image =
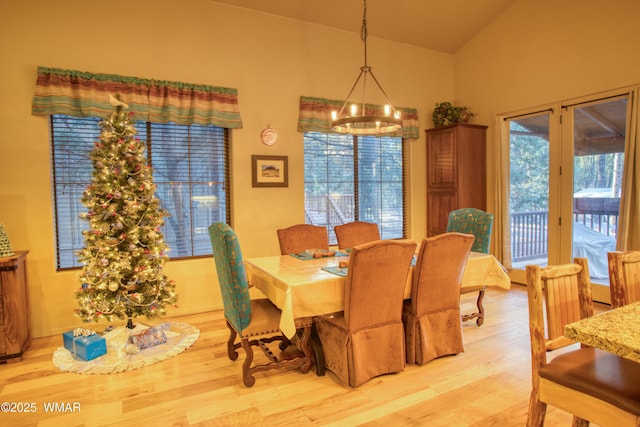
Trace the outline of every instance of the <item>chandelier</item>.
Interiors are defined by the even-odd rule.
[[[339,112],[332,111],[331,129],[335,132],[344,134],[367,135],[383,134],[396,132],[402,129],[402,121],[399,113],[391,104],[388,97],[373,73],[372,69],[367,63],[367,24],[366,17],[367,7],[366,0],[364,0],[364,11],[361,32],[361,36],[364,46],[364,65],[360,68],[360,72],[343,105]],[[378,88],[386,101],[382,112],[378,111],[366,110],[365,97],[367,79],[369,75]],[[351,97],[361,81],[362,92],[362,103],[359,105],[351,101]]]

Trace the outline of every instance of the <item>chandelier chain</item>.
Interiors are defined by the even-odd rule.
[[[368,68],[367,55],[367,36],[368,38],[367,21],[366,17],[367,9],[367,4],[366,0],[364,0],[364,5],[363,20],[361,30],[361,40],[363,41],[364,47],[364,66]]]
[[[367,1],[364,0],[363,16],[360,36],[364,46],[364,65],[360,68],[360,72],[339,112],[332,110],[331,128],[334,132],[359,135],[375,135],[397,132],[402,129],[402,120],[399,113],[393,106],[384,90],[381,86],[368,63],[367,48],[368,31],[367,26]],[[387,103],[384,107],[384,113],[375,106],[368,110],[366,101],[367,79],[370,76]],[[351,97],[361,81],[362,101],[358,113],[358,106],[354,101],[348,109]]]

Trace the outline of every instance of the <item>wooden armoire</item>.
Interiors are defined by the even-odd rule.
[[[487,126],[468,124],[459,124],[426,130],[427,158],[427,237],[446,232],[449,212],[460,208],[471,207],[486,211],[486,132]]]

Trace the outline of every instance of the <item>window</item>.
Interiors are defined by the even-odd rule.
[[[229,215],[229,167],[228,162],[229,130],[218,126],[184,125],[165,123],[136,122],[137,136],[147,143],[147,154],[154,172],[154,182],[157,186],[156,196],[170,216],[166,218],[162,231],[169,247],[171,259],[212,254],[207,226],[216,221],[227,222]],[[88,156],[94,144],[100,137],[99,119],[88,117],[83,118],[60,115],[51,115],[53,190],[55,210],[57,265],[59,269],[80,267],[75,252],[84,246],[82,231],[88,228],[88,223],[79,218],[79,213],[87,211],[81,200],[82,193],[91,180],[92,166]]]
[[[331,245],[336,243],[333,226],[357,220],[378,223],[382,239],[402,238],[406,237],[405,192],[405,153],[403,140],[399,137],[355,136],[329,133],[305,132],[304,140],[305,210],[307,223],[327,226]]]

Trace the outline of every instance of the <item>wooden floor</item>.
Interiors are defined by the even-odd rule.
[[[489,289],[485,298],[487,317],[482,328],[469,321],[464,327],[465,353],[436,360],[422,367],[408,366],[403,373],[378,377],[355,389],[341,385],[331,373],[319,378],[313,370],[305,376],[297,370],[257,373],[254,387],[244,388],[241,378],[241,359],[233,363],[227,358],[225,345],[228,334],[221,311],[174,318],[198,327],[201,333],[197,342],[182,354],[168,360],[133,371],[108,375],[87,375],[61,372],[52,364],[52,353],[62,344],[61,336],[34,339],[22,362],[0,365],[0,402],[15,402],[14,408],[35,406],[35,412],[23,414],[0,412],[0,426],[178,426],[205,425],[228,426],[296,426],[319,425],[354,426],[525,426],[530,386],[530,359],[526,289],[515,284],[511,290]],[[569,426],[572,418],[568,414],[550,407],[547,412],[547,426]],[[76,412],[45,412],[44,403],[64,403]],[[473,295],[463,295],[464,303],[473,302]]]

